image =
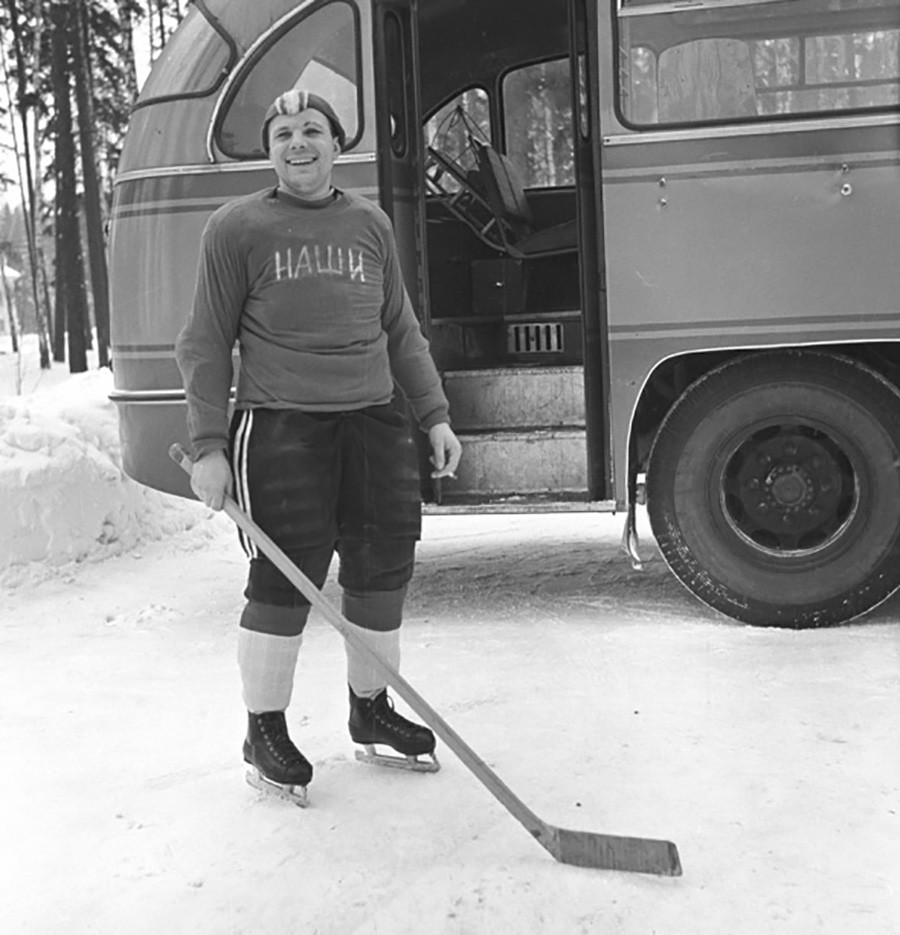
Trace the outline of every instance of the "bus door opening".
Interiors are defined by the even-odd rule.
[[[430,332],[433,353],[444,378],[456,431],[462,435],[467,451],[457,484],[444,493],[445,501],[527,504],[538,510],[543,503],[584,502],[596,497],[599,485],[589,471],[584,358],[585,330],[580,234],[593,228],[580,224],[576,117],[573,111],[573,35],[564,3],[523,18],[512,3],[493,2],[451,22],[424,7],[419,20],[422,97],[426,118],[423,128],[426,234]],[[581,176],[591,177],[593,163],[588,157]],[[585,195],[593,203],[593,182]]]

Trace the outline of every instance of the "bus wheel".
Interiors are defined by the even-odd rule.
[[[872,369],[848,358],[816,351],[767,352],[732,360],[702,377],[681,396],[665,419],[652,448],[647,476],[648,511],[653,531],[666,562],[683,584],[706,604],[734,618],[754,625],[802,628],[842,623],[870,610],[900,586],[900,392]]]

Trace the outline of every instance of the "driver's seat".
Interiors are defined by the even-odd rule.
[[[497,220],[497,227],[503,247],[508,254],[519,259],[557,255],[576,252],[578,243],[577,221],[573,220],[539,230],[534,230],[534,219],[519,178],[510,160],[482,141],[472,138],[471,142],[475,153],[479,177],[492,212]]]

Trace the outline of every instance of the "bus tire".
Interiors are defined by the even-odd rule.
[[[714,369],[691,385],[669,411],[653,444],[647,475],[647,502],[651,526],[664,559],[681,582],[703,602],[729,616],[753,625],[804,628],[844,623],[876,607],[900,586],[900,392],[877,372],[850,358],[817,351],[778,351],[736,358]]]

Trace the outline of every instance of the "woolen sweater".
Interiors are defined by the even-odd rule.
[[[318,411],[352,410],[390,402],[396,379],[423,430],[449,420],[447,399],[404,285],[390,220],[376,204],[353,194],[340,192],[325,205],[312,206],[281,191],[270,189],[234,200],[213,213],[204,230],[193,309],[176,343],[176,358],[184,379],[188,408],[188,425],[195,458],[228,446],[228,407],[232,376],[232,350],[237,340],[240,355],[236,408],[268,407]]]

